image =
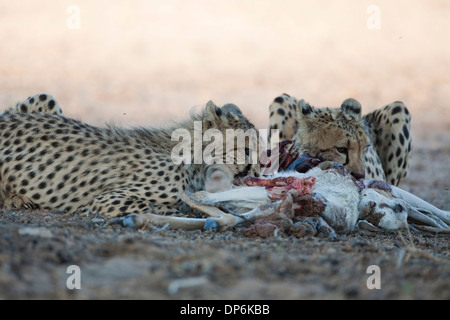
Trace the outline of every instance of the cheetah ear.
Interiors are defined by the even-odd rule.
[[[311,107],[309,103],[308,103],[302,99],[298,102],[299,113],[298,111],[298,114],[299,118],[303,118],[307,117],[313,113],[314,112],[312,107]]]
[[[230,124],[230,121],[235,121],[239,122],[240,121],[239,119],[244,116],[243,115],[240,109],[236,105],[231,103],[226,103],[228,104],[223,105],[220,111],[224,116],[223,121],[228,122],[226,123]]]
[[[341,106],[341,110],[355,118],[356,120],[360,120],[361,118],[361,105],[357,100],[352,98],[348,98],[343,102]]]
[[[204,113],[203,122],[203,128],[206,130],[210,128],[217,128],[220,116],[222,113],[220,109],[210,100],[210,101],[207,102]]]
[[[221,109],[221,111],[225,114],[232,114],[240,116],[242,116],[242,113],[238,106],[235,106],[237,105],[230,103],[226,103],[228,104],[223,105]]]

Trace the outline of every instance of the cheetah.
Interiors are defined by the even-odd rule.
[[[397,101],[364,116],[361,116],[361,105],[357,100],[350,98],[344,101],[340,108],[315,108],[303,100],[299,100],[286,94],[282,94],[276,98],[269,107],[270,115],[270,129],[279,129],[279,140],[293,140],[300,153],[308,153],[313,156],[321,156],[326,160],[342,163],[348,171],[357,178],[383,180],[395,186],[406,176],[411,150],[410,120],[411,116],[406,106],[402,102]]]
[[[257,175],[260,166],[249,161],[218,164],[174,163],[171,156],[172,149],[180,142],[172,140],[172,131],[180,128],[192,134],[195,122],[201,123],[203,131],[213,129],[224,134],[227,129],[240,129],[244,131],[256,128],[233,103],[219,108],[210,100],[201,113],[192,113],[189,119],[165,128],[143,127],[127,129],[114,126],[96,127],[65,116],[55,98],[49,95],[40,94],[31,97],[0,115],[0,207],[7,208],[47,209],[82,214],[101,214],[107,217],[133,216],[136,221],[156,220],[164,223],[164,216],[193,214],[182,205],[181,195],[187,191],[194,192],[207,189],[210,180],[226,178],[230,180],[248,175]]]

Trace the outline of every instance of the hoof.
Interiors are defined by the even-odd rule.
[[[207,218],[205,222],[204,227],[205,230],[218,231],[220,230],[220,227],[216,220],[212,218]]]

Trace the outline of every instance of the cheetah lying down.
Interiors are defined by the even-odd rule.
[[[197,164],[174,164],[170,153],[179,142],[172,139],[171,134],[176,127],[195,134],[195,123],[200,123],[203,130],[212,129],[223,134],[230,129],[254,130],[254,125],[245,117],[237,106],[229,104],[219,108],[210,101],[202,112],[170,128],[146,128],[124,129],[115,127],[99,128],[65,117],[57,101],[50,95],[40,94],[31,97],[0,114],[0,206],[6,208],[39,208],[51,210],[62,210],[69,213],[101,213],[125,225],[137,227],[150,223],[181,229],[224,229],[263,217],[287,208],[289,197],[293,200],[293,190],[283,199],[276,201],[264,187],[240,187],[212,194],[201,190],[223,190],[224,186],[218,188],[213,185],[216,181],[227,182],[230,189],[233,179],[258,173],[260,168],[247,162],[217,165]],[[420,228],[430,231],[449,232],[449,212],[442,211],[401,189],[382,184],[381,191],[369,182],[363,190],[353,184],[351,177],[336,165],[326,168],[323,163],[320,168],[308,172],[307,176],[297,173],[288,173],[300,179],[312,176],[315,180],[315,189],[310,190],[314,199],[323,201],[326,205],[323,211],[316,214],[316,225],[325,228],[328,224],[338,232],[349,232],[358,226],[391,230],[400,227],[406,219]],[[206,219],[186,217],[185,204],[211,217]],[[231,153],[238,153],[238,149],[232,148]]]
[[[399,188],[377,180],[359,180],[357,184],[339,163],[325,162],[305,173],[286,171],[265,179],[247,177],[251,186],[239,186],[226,191],[215,193],[200,191],[193,194],[186,193],[182,198],[186,204],[212,217],[205,219],[195,219],[170,217],[165,221],[171,228],[223,230],[240,225],[254,224],[264,220],[272,234],[284,229],[297,236],[314,235],[320,232],[330,235],[348,233],[356,229],[375,231],[394,231],[407,223],[415,229],[436,233],[450,233],[450,212],[441,210],[410,193]],[[299,210],[299,214],[294,213],[296,199],[305,194],[309,194],[320,203],[323,203],[323,208],[317,212]],[[136,226],[136,220],[124,216],[125,224]]]

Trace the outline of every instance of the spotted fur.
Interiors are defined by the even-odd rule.
[[[401,102],[397,101],[364,116],[361,116],[361,106],[359,102],[351,98],[344,101],[340,108],[315,108],[303,100],[299,100],[284,93],[275,99],[270,106],[270,129],[278,129],[280,140],[294,140],[300,152],[307,152],[315,156],[320,155],[326,159],[344,164],[347,170],[356,176],[386,181],[393,185],[398,185],[406,175],[411,151],[410,121],[411,117],[407,107]]]
[[[111,126],[104,128],[96,127],[64,116],[56,100],[52,96],[42,94],[31,97],[0,115],[0,205],[5,208],[37,208],[64,211],[71,213],[99,213],[113,217],[135,214],[155,213],[164,215],[171,214],[181,214],[178,210],[181,204],[180,193],[187,191],[194,192],[205,189],[209,178],[219,171],[230,179],[244,175],[257,173],[259,169],[256,165],[245,164],[183,164],[174,164],[171,157],[172,148],[180,141],[172,141],[171,136],[174,129],[183,128],[192,134],[194,127],[194,121],[201,121],[203,130],[214,128],[223,133],[228,129],[240,129],[247,130],[255,127],[243,115],[237,106],[229,104],[219,108],[210,101],[200,114],[192,114],[190,119],[167,128],[156,128],[146,127],[127,129]]]
[[[63,111],[54,97],[48,94],[39,94],[30,97],[24,101],[18,103],[14,106],[6,110],[0,114],[0,116],[8,114],[33,113],[42,113],[51,114],[59,116],[64,116]]]

